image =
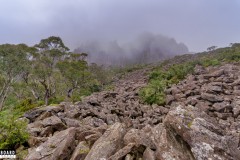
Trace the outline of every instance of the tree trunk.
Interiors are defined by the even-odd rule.
[[[10,88],[10,84],[6,85],[5,85],[2,90],[0,96],[0,112],[2,109],[7,96],[9,88]]]
[[[40,98],[38,94],[32,89],[31,90],[32,94],[36,100],[39,100]]]
[[[69,89],[67,93],[67,97],[70,98],[72,97],[73,91],[75,89],[70,88],[72,89]]]
[[[4,102],[5,102],[6,96],[2,97],[0,97],[0,112],[3,108]]]
[[[44,102],[45,100],[45,105],[48,105],[49,103],[50,93],[48,88],[45,93]]]

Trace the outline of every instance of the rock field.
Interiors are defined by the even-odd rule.
[[[239,142],[240,122],[240,66],[237,64],[226,64],[221,66],[204,68],[200,66],[195,66],[195,71],[193,75],[188,75],[186,79],[166,90],[166,105],[162,106],[154,105],[146,105],[141,102],[138,95],[139,89],[147,84],[148,78],[147,76],[150,69],[141,69],[128,74],[125,78],[117,81],[113,90],[96,93],[83,99],[83,101],[75,103],[63,102],[59,105],[45,106],[37,108],[28,112],[24,115],[29,121],[27,129],[31,136],[28,142],[30,146],[27,160],[138,160],[189,160],[193,159],[202,160],[240,160]]]

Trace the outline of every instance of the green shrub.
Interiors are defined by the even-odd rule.
[[[186,75],[193,72],[195,65],[199,62],[187,62],[187,63],[175,65],[171,66],[168,70],[164,70],[160,68],[158,68],[151,73],[149,77],[149,84],[145,87],[140,90],[140,93],[139,93],[142,100],[144,102],[148,104],[153,104],[164,105],[165,103],[165,95],[164,90],[173,84],[175,84],[182,80],[186,77]]]
[[[71,97],[71,101],[74,102],[81,101],[82,97],[81,95],[74,92]]]
[[[27,142],[29,136],[26,130],[26,122],[20,121],[22,120],[16,120],[13,116],[0,122],[0,149],[12,149],[17,147],[15,146],[18,146]]]
[[[221,64],[221,62],[217,59],[203,59],[201,63],[201,65],[205,67],[212,66],[216,66]]]
[[[140,96],[144,102],[149,104],[153,104],[153,103],[161,105],[165,104],[165,98],[164,89],[165,89],[167,85],[166,86],[166,81],[161,81],[153,80],[148,86],[140,90]]]
[[[29,110],[38,106],[38,104],[36,103],[32,103],[34,102],[30,99],[26,99],[22,100],[19,104],[16,105],[14,109],[15,109],[19,112],[23,113]]]
[[[63,101],[64,101],[64,97],[59,96],[57,97],[53,97],[49,99],[49,104],[58,104]]]

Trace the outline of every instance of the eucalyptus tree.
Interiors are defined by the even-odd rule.
[[[29,60],[29,56],[33,49],[24,44],[15,45],[9,44],[2,44],[4,45],[0,45],[0,93],[0,110],[2,110],[5,101],[8,95],[13,84],[21,79],[26,73],[27,67],[28,69]]]
[[[57,65],[61,73],[61,74],[64,78],[65,83],[67,87],[67,89],[66,94],[68,98],[71,98],[75,90],[79,90],[89,86],[88,85],[91,81],[91,74],[88,69],[88,65],[86,61],[87,54],[85,53],[77,54],[79,53],[71,53],[67,58],[62,61],[60,61]]]
[[[37,50],[37,52],[36,53],[32,55],[32,69],[33,67],[32,74],[32,81],[34,84],[37,89],[39,84],[41,88],[42,86],[43,92],[43,98],[47,106],[49,102],[49,99],[55,95],[56,93],[57,84],[57,80],[54,76],[57,71],[56,66],[56,65],[59,61],[64,59],[67,55],[69,50],[69,48],[65,46],[61,38],[59,37],[51,36],[51,37],[44,39],[42,39],[39,43],[34,46]],[[35,97],[39,97],[40,95],[33,91]]]

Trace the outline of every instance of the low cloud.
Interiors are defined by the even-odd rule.
[[[155,35],[151,33],[143,33],[131,42],[123,44],[119,44],[117,41],[105,42],[96,41],[86,42],[74,50],[79,53],[83,52],[88,53],[88,61],[91,63],[103,64],[108,65],[124,65],[128,64],[149,63],[156,62],[176,55],[188,53],[189,51],[186,45],[182,43],[178,43],[174,38],[170,38],[162,35]]]

